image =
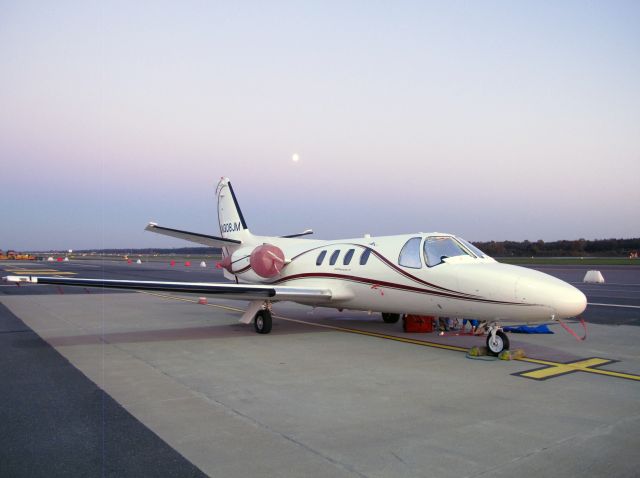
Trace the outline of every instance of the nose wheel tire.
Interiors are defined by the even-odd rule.
[[[399,320],[401,315],[396,313],[382,313],[382,318],[385,323],[397,323]]]
[[[501,352],[505,350],[509,350],[509,339],[503,331],[496,331],[495,336],[491,333],[489,333],[486,342],[487,349],[489,355],[498,356]]]
[[[272,326],[272,316],[270,310],[259,310],[255,317],[254,323],[255,331],[260,334],[267,334],[271,332]]]

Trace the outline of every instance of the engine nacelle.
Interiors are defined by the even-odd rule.
[[[275,277],[280,274],[286,262],[284,253],[280,248],[271,244],[264,244],[253,248],[242,248],[237,250],[230,256],[225,257],[222,261],[218,263],[218,267],[223,268],[232,274],[237,275],[241,275],[246,280],[256,280],[258,281]]]
[[[265,244],[255,248],[250,255],[250,265],[254,272],[261,277],[266,278],[270,278],[274,277],[280,273],[285,264],[285,257],[283,251],[276,246],[269,244]]]

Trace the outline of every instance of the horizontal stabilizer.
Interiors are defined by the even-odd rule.
[[[221,247],[233,245],[238,245],[242,243],[240,240],[230,239],[215,236],[192,232],[171,228],[159,226],[151,221],[144,230],[156,233],[177,238],[211,247]]]
[[[70,286],[133,290],[158,291],[193,294],[231,299],[248,300],[267,299],[271,300],[312,301],[330,300],[332,296],[331,290],[322,288],[260,285],[225,283],[147,281],[70,278],[34,276],[7,276],[2,279],[8,282],[58,285],[63,286]]]

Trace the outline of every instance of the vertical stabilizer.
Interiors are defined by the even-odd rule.
[[[234,192],[231,184],[228,178],[222,178],[218,184],[216,192],[218,204],[218,217],[221,237],[246,241],[250,233]]]

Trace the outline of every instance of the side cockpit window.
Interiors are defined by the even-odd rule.
[[[324,250],[322,251],[321,251],[317,258],[316,263],[317,266],[320,266],[324,260],[325,257],[328,251]]]
[[[442,263],[445,258],[459,256],[471,256],[453,237],[426,237],[423,248],[425,260],[428,266],[431,267]]]
[[[408,240],[403,247],[400,253],[398,261],[399,265],[406,267],[413,268],[422,268],[422,261],[420,255],[420,244],[423,238],[419,237],[415,237]]]
[[[483,258],[488,257],[483,252],[471,243],[468,241],[459,237],[456,238],[475,255],[479,258]]]

